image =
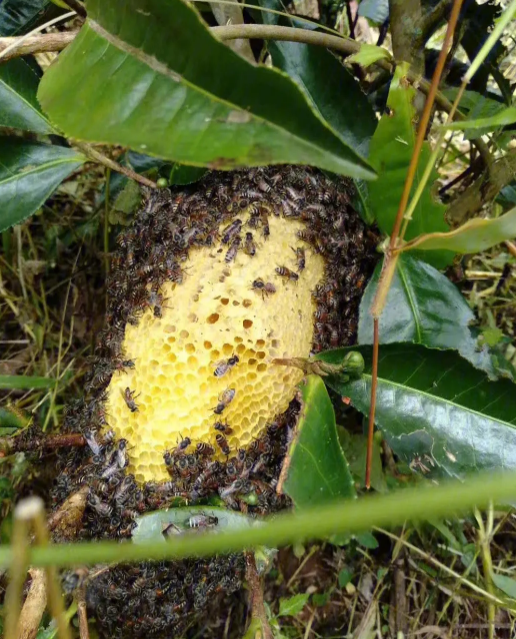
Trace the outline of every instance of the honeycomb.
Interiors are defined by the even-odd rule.
[[[259,436],[276,415],[286,410],[303,375],[299,369],[272,364],[273,358],[309,357],[314,335],[314,290],[324,277],[325,259],[297,237],[298,232],[306,228],[304,222],[269,216],[269,237],[255,232],[256,251],[253,257],[240,249],[233,260],[227,261],[228,246],[219,239],[212,247],[193,248],[185,265],[183,283],[165,282],[160,289],[161,308],[156,315],[153,307],[147,308],[136,324],[127,324],[122,344],[124,355],[134,361],[134,366],[114,373],[107,389],[106,414],[109,428],[128,442],[129,470],[139,482],[164,481],[170,479],[162,458],[165,451],[176,449],[182,440],[190,437],[191,443],[186,452],[193,451],[197,443],[206,442],[215,449],[215,457],[226,459],[216,440],[215,422],[226,424],[232,432],[224,435],[233,454]],[[299,271],[295,248],[305,247],[305,268]],[[283,266],[298,274],[297,281],[281,275],[275,269]],[[255,280],[273,284],[275,292],[253,287]],[[137,409],[130,410],[126,389],[130,390]],[[249,217],[240,214],[244,236]],[[227,367],[227,360],[236,356],[238,360],[233,366]],[[221,224],[218,234],[223,237],[226,224]],[[216,377],[215,372],[220,365],[224,374]],[[233,399],[225,405],[224,398],[233,395]]]

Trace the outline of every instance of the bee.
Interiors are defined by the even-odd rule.
[[[196,452],[200,455],[206,457],[210,457],[215,453],[214,448],[210,445],[204,442],[201,442],[197,444],[196,448]]]
[[[261,199],[263,194],[259,191],[252,189],[244,189],[241,194],[243,198],[246,198],[251,200],[256,199]]]
[[[198,476],[194,483],[194,488],[200,488],[209,479],[219,472],[221,468],[220,462],[216,461],[210,463],[206,469]]]
[[[222,236],[222,243],[228,244],[233,237],[234,237],[239,233],[242,226],[242,222],[240,219],[236,219],[228,226],[222,231],[223,235]]]
[[[231,244],[231,245],[228,250],[225,257],[225,263],[229,263],[234,260],[238,252],[241,243],[241,239],[240,236],[236,236],[238,237],[235,237]]]
[[[297,263],[298,271],[299,273],[304,270],[304,269],[306,265],[305,253],[305,249],[301,247],[296,247],[295,249],[291,247],[295,254],[297,259]]]
[[[262,178],[258,180],[257,185],[259,189],[265,193],[269,193],[272,189],[271,185],[264,179]]]
[[[218,364],[215,370],[214,375],[217,377],[222,377],[233,367],[239,362],[239,356],[235,355],[231,357],[226,361],[223,361]]]
[[[219,397],[219,402],[214,411],[215,414],[220,415],[224,410],[232,401],[236,393],[235,389],[230,388],[225,390]]]
[[[217,433],[216,438],[216,440],[217,444],[224,455],[228,456],[230,453],[230,448],[226,439],[221,433]]]
[[[282,266],[280,266],[275,269],[276,273],[282,277],[283,277],[290,280],[296,281],[299,279],[299,275],[286,267]]]
[[[87,499],[89,505],[94,509],[96,513],[102,517],[109,517],[114,509],[110,504],[102,502],[98,496],[94,493],[90,492]]]
[[[266,283],[260,278],[253,281],[251,288],[256,291],[262,291],[262,298],[266,295],[272,294],[276,292],[276,288],[273,284],[269,282]]]
[[[218,524],[218,518],[214,516],[211,516],[203,514],[198,514],[190,517],[187,522],[190,528],[204,528],[213,527]]]
[[[132,390],[128,387],[127,386],[124,392],[124,399],[127,405],[131,412],[135,412],[138,411],[138,407],[135,402],[135,397],[134,395],[135,391],[130,391]]]
[[[148,302],[149,306],[153,307],[153,313],[156,318],[162,318],[162,309],[163,299],[162,295],[155,292],[151,291],[148,297]]]
[[[216,422],[214,425],[214,429],[224,434],[228,435],[232,433],[233,429],[229,427],[230,426],[226,423],[220,422]]]
[[[135,368],[135,363],[133,360],[129,359],[126,360],[118,359],[114,361],[114,368],[118,371],[122,371],[126,368],[133,369]]]
[[[251,232],[247,232],[246,234],[244,250],[246,254],[250,256],[254,256],[256,252],[256,245],[253,240],[253,236]]]
[[[303,199],[303,195],[301,194],[292,187],[288,185],[285,189],[289,196],[291,200],[295,202],[299,201]]]
[[[116,462],[121,469],[125,468],[128,464],[128,459],[126,451],[127,445],[127,440],[121,439],[118,444],[118,446],[115,452],[115,458]]]
[[[97,442],[93,432],[87,429],[83,434],[87,444],[95,456],[101,455],[102,448]]]
[[[123,504],[127,501],[130,496],[129,491],[133,486],[134,481],[132,476],[128,474],[123,480],[115,491],[114,496],[115,501],[119,506]]]
[[[263,212],[261,216],[262,225],[264,238],[266,238],[270,236],[270,229],[268,219],[266,212]]]
[[[312,232],[308,230],[303,229],[296,232],[297,238],[308,243],[309,243],[313,240]]]
[[[186,437],[180,441],[177,447],[175,453],[180,453],[184,451],[189,447],[191,443],[191,439],[188,437]]]

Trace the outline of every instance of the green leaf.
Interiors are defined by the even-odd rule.
[[[365,17],[374,23],[381,24],[389,18],[389,4],[388,0],[362,0],[360,3],[358,12],[359,16]]]
[[[49,389],[54,388],[56,384],[56,380],[50,378],[34,376],[14,375],[0,375],[0,389],[5,390],[17,390],[40,389]]]
[[[355,480],[359,482],[360,486],[365,487],[365,480],[366,458],[368,445],[366,436],[362,434],[357,433],[350,435],[343,428],[339,428],[339,439],[345,456],[348,461],[350,470]],[[370,482],[371,488],[377,492],[384,493],[388,491],[386,480],[383,472],[383,468],[381,456],[381,448],[379,439],[376,436],[373,440],[373,447]]]
[[[371,139],[377,124],[376,116],[367,98],[352,75],[332,53],[326,49],[306,44],[271,40],[267,45],[274,65],[289,75],[301,89],[314,108],[344,142],[363,156],[367,156]],[[294,20],[266,12],[255,12],[266,25],[298,26]],[[258,4],[262,7],[280,11],[285,10],[281,0],[258,0]]]
[[[516,107],[508,107],[501,110],[497,113],[489,117],[473,119],[458,120],[458,121],[443,125],[439,128],[444,128],[450,130],[460,130],[483,129],[482,134],[486,131],[490,131],[509,124],[516,122]]]
[[[370,225],[375,221],[375,217],[370,205],[369,198],[368,183],[362,180],[356,179],[354,181],[356,189],[356,196],[353,202],[354,206],[365,223]]]
[[[249,63],[213,37],[201,21],[196,10],[180,0],[114,0],[108,3],[97,0],[89,0],[88,20],[77,37],[45,74],[39,88],[39,100],[52,121],[70,137],[124,145],[140,151],[186,164],[220,169],[281,163],[312,164],[331,171],[356,177],[371,178],[375,176],[366,162],[351,148],[342,142],[313,110],[295,84],[279,71]]]
[[[369,66],[381,59],[391,59],[390,53],[382,47],[371,45],[372,44],[361,43],[359,51],[346,59],[347,63],[356,63],[367,68]]]
[[[387,234],[391,233],[404,186],[407,171],[415,144],[415,134],[414,123],[417,115],[413,103],[417,91],[409,84],[404,71],[406,65],[399,65],[391,82],[388,100],[389,111],[382,116],[371,143],[370,161],[380,177],[369,185],[369,205],[381,230]],[[417,205],[404,238],[408,240],[426,233],[449,230],[444,220],[445,207],[433,199],[431,186],[438,176],[434,169]],[[421,151],[409,202],[419,184],[419,177],[423,172],[431,154],[429,143],[424,141]],[[453,257],[452,252],[441,251],[431,254],[425,254],[421,257],[439,268],[450,263]]]
[[[163,534],[163,529],[173,523],[177,528],[177,534],[197,533],[197,530],[192,530],[188,525],[189,518],[199,514],[218,518],[218,522],[215,526],[207,528],[208,532],[218,533],[222,531],[247,529],[262,523],[240,513],[222,508],[191,506],[193,507],[173,508],[147,513],[137,518],[137,526],[132,533],[132,540],[136,545],[151,541],[166,543],[167,539]]]
[[[516,600],[516,579],[504,575],[498,574],[492,574],[492,580],[496,587],[502,591],[512,599]]]
[[[516,469],[516,385],[507,380],[489,381],[483,374],[453,352],[430,350],[420,346],[395,344],[382,346],[379,354],[376,423],[390,446],[399,457],[424,474],[462,477],[468,473],[484,470]],[[365,372],[360,380],[343,383],[336,377],[325,378],[330,386],[340,394],[349,397],[356,408],[367,416],[369,411],[371,387],[371,347],[356,347],[364,356],[366,364]],[[347,348],[321,354],[317,357],[336,364],[344,358]]]
[[[401,252],[405,252],[415,250],[447,250],[462,254],[473,253],[483,251],[504,241],[516,237],[516,207],[503,215],[490,219],[482,219],[476,218],[470,220],[455,230],[447,233],[432,233],[416,238],[402,247]]]
[[[355,537],[359,545],[360,545],[368,549],[374,549],[378,548],[379,544],[375,536],[370,532],[366,531],[366,532],[358,534]]]
[[[4,0],[0,4],[0,37],[13,36],[30,30],[38,19],[45,11],[49,3],[48,0]]]
[[[10,127],[34,132],[45,135],[54,132],[52,127],[41,111],[36,96],[39,79],[37,74],[26,61],[20,58],[11,60],[0,64],[0,126]]]
[[[194,183],[201,179],[207,170],[201,167],[189,166],[175,163],[170,172],[169,183],[175,185],[186,185]]]
[[[344,588],[351,580],[353,576],[353,574],[348,568],[345,568],[341,569],[338,575],[338,583],[341,588]]]
[[[80,167],[86,158],[72,149],[56,146],[32,143],[11,137],[0,138],[0,200],[3,204],[0,214],[0,231],[19,223],[34,214],[59,184],[75,170]]]
[[[311,374],[302,388],[303,406],[296,433],[289,450],[290,463],[284,485],[284,492],[290,496],[297,510],[343,498],[351,499],[356,497],[353,479],[343,452],[338,440],[333,407],[327,391],[320,377]]]
[[[279,617],[284,616],[294,616],[300,613],[306,604],[310,595],[309,593],[301,593],[291,597],[287,599],[283,598],[280,599],[280,607],[278,615]]]
[[[500,371],[497,358],[493,358],[487,344],[481,345],[478,341],[478,335],[470,329],[469,325],[475,321],[475,315],[460,292],[445,276],[428,264],[404,254],[399,257],[395,274],[391,284],[379,325],[380,344],[389,344],[403,342],[410,342],[431,348],[456,350],[477,368],[486,372],[491,379],[496,379],[499,375],[510,376],[510,369]],[[378,264],[361,300],[358,333],[358,341],[360,345],[373,344],[373,320],[369,311],[376,293],[382,265]]]

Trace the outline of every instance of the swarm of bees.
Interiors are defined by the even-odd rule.
[[[350,344],[356,335],[359,300],[376,261],[376,235],[361,220],[351,205],[351,184],[345,180],[334,182],[310,167],[265,167],[230,173],[213,172],[198,183],[176,191],[165,189],[149,191],[133,226],[119,234],[108,289],[109,304],[105,328],[100,337],[86,385],[87,396],[68,409],[64,430],[83,432],[88,445],[60,457],[59,473],[52,495],[56,507],[83,483],[89,486],[82,538],[130,538],[137,517],[145,512],[173,506],[179,502],[200,503],[217,494],[229,508],[257,516],[284,509],[290,500],[276,492],[277,481],[300,408],[296,400],[248,449],[231,450],[226,437],[233,431],[223,416],[239,389],[228,386],[213,409],[214,442],[193,444],[187,436],[163,454],[169,482],[139,486],[127,470],[129,442],[115,440],[112,433],[106,432],[105,390],[112,376],[136,365],[121,348],[126,324],[136,324],[147,308],[159,319],[165,302],[159,288],[167,281],[180,285],[188,275],[188,250],[222,241],[229,269],[241,250],[251,258],[270,235],[269,216],[281,216],[303,220],[307,228],[297,233],[298,242],[269,276],[250,281],[250,289],[270,304],[285,286],[294,286],[304,274],[307,253],[323,254],[327,264],[325,281],[312,293],[316,304],[313,351]],[[101,637],[150,637],[179,635],[222,597],[240,589],[244,566],[241,554],[219,558],[110,567],[86,582],[88,613],[96,618]],[[217,363],[212,374],[221,379],[240,363],[237,354]],[[138,411],[138,389],[126,388],[123,394],[129,415]],[[192,521],[192,528],[216,522]],[[225,459],[214,459],[217,447]]]
[[[295,399],[288,410],[271,425],[264,436],[254,441],[250,448],[234,451],[226,450],[227,459],[224,463],[213,459],[214,447],[202,442],[194,446],[188,437],[181,439],[173,449],[164,453],[164,461],[170,476],[169,482],[138,487],[133,475],[127,472],[127,441],[115,439],[110,431],[103,432],[104,417],[102,403],[80,401],[68,408],[64,428],[70,431],[82,430],[87,442],[85,448],[72,450],[60,457],[60,470],[52,495],[55,506],[59,505],[69,494],[86,483],[89,487],[81,539],[129,538],[139,516],[145,512],[166,508],[182,503],[200,503],[217,494],[229,508],[255,516],[281,510],[289,505],[288,497],[276,494],[276,484],[299,411],[299,405]],[[240,590],[244,569],[243,555],[231,555],[227,557],[154,563],[144,562],[137,565],[93,568],[84,582],[89,616],[96,619],[100,637],[142,637],[179,636],[202,616],[209,605]],[[215,517],[199,514],[187,518],[187,527],[193,531],[215,527],[219,524]],[[231,427],[222,422],[214,422],[221,448]],[[73,572],[64,576],[64,588],[71,592],[78,584]],[[169,537],[179,532],[172,526],[163,529],[163,536]]]

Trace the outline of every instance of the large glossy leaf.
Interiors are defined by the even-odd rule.
[[[0,37],[13,36],[30,30],[39,17],[44,14],[46,9],[49,4],[49,0],[3,0],[0,4]]]
[[[35,71],[22,59],[14,59],[0,65],[0,125],[19,129],[33,131],[40,134],[48,134],[54,132],[52,127],[41,111],[36,96],[37,89],[39,82],[39,78]]]
[[[243,514],[222,508],[202,506],[192,506],[188,507],[174,508],[147,513],[137,518],[137,526],[132,533],[132,543],[140,544],[149,541],[166,542],[166,538],[163,534],[164,528],[171,524],[175,526],[173,534],[185,534],[192,533],[196,534],[200,530],[190,528],[189,521],[191,517],[202,515],[216,518],[218,524],[204,528],[207,532],[216,533],[231,530],[239,530],[253,527],[262,523]]]
[[[324,48],[298,43],[270,40],[267,45],[274,65],[287,73],[301,88],[314,107],[341,138],[345,142],[363,156],[367,156],[370,141],[376,127],[377,121],[373,110],[361,88],[351,74],[334,55]],[[294,26],[295,21],[266,12],[256,12],[265,24],[279,24],[285,26]],[[280,11],[285,10],[281,0],[258,0],[259,6]]]
[[[0,201],[2,205],[0,212],[0,231],[20,222],[36,212],[57,186],[86,160],[84,156],[69,148],[26,142],[14,137],[0,138]]]
[[[38,97],[49,118],[68,135],[77,138],[126,145],[136,150],[183,163],[222,169],[232,169],[239,166],[281,163],[307,163],[342,174],[370,178],[375,176],[364,160],[335,134],[312,109],[296,85],[280,71],[250,64],[214,38],[202,23],[195,9],[178,0],[114,0],[108,3],[97,0],[90,0],[88,7],[89,18],[76,39],[47,71],[40,85]]]
[[[356,497],[354,482],[338,438],[333,407],[324,384],[320,377],[311,374],[302,386],[303,407],[296,433],[289,450],[290,460],[284,484],[284,492],[290,496],[296,508],[300,509],[340,499]]]
[[[391,82],[388,100],[388,112],[382,116],[371,143],[370,158],[371,163],[378,172],[379,178],[373,183],[369,184],[369,204],[381,229],[389,235],[395,220],[415,142],[415,130],[416,112],[413,104],[416,93],[415,89],[409,84],[405,74],[406,65],[399,65]],[[405,239],[409,240],[421,234],[449,230],[444,220],[445,207],[434,199],[430,188],[437,177],[437,172],[433,169],[429,182],[424,190],[408,226]],[[431,154],[429,143],[424,142],[419,158],[416,174],[411,192],[411,198],[419,184],[419,179],[422,174]],[[437,266],[443,266],[451,262],[453,254],[444,250],[430,254],[424,254],[422,258]]]
[[[402,342],[410,342],[423,345],[431,348],[456,350],[476,367],[484,371],[493,379],[499,376],[512,376],[508,366],[500,368],[500,363],[494,357],[486,344],[480,345],[475,332],[469,326],[476,320],[473,312],[460,292],[445,276],[428,264],[407,255],[401,255],[398,260],[396,270],[379,324],[380,344],[389,344]],[[360,345],[373,344],[373,319],[369,312],[377,289],[382,265],[379,263],[365,291],[361,301],[358,334],[358,341]]]
[[[477,218],[470,220],[455,230],[447,233],[432,233],[418,237],[402,247],[401,252],[417,250],[450,250],[462,254],[473,253],[483,251],[504,241],[516,237],[516,207],[510,211],[496,218],[488,219],[481,219]]]
[[[429,475],[461,477],[468,473],[484,470],[516,469],[516,385],[508,380],[492,381],[454,352],[433,350],[411,345],[385,345],[380,348],[376,412],[376,423],[393,450],[414,469]],[[353,406],[367,415],[369,411],[371,386],[371,347],[352,348],[363,353],[366,364],[365,372],[360,379],[344,383],[336,377],[325,378],[338,393],[351,399]],[[347,349],[323,353],[318,357],[334,363],[342,361]]]

